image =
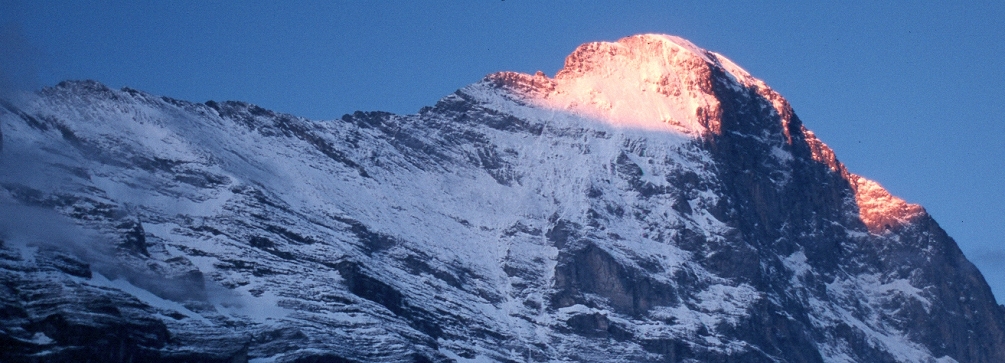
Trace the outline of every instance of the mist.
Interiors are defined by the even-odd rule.
[[[114,241],[76,225],[71,219],[45,207],[24,205],[13,200],[8,196],[0,196],[0,247],[18,250],[25,261],[31,263],[41,258],[46,258],[54,252],[68,255],[88,265],[91,272],[100,274],[110,280],[122,279],[161,298],[179,302],[195,300],[200,301],[208,301],[206,284],[201,275],[176,277],[172,278],[159,275],[150,270],[142,270],[124,263],[117,256],[119,252],[116,246],[120,241]]]
[[[37,89],[40,83],[39,78],[40,66],[44,57],[42,52],[31,44],[19,23],[7,21],[0,24],[0,98],[11,99],[18,93]]]
[[[38,149],[38,145],[20,138],[6,139],[0,125],[0,181],[3,185],[0,191],[0,246],[17,252],[29,263],[39,263],[58,254],[67,256],[86,264],[88,270],[112,281],[120,279],[164,299],[179,302],[199,301],[203,302],[235,300],[226,289],[207,279],[197,270],[173,276],[164,276],[163,271],[156,271],[145,260],[160,260],[156,257],[143,256],[123,247],[125,232],[114,226],[127,222],[142,224],[142,220],[129,205],[118,205],[118,210],[102,228],[102,223],[81,225],[74,219],[60,213],[53,205],[62,203],[51,198],[62,198],[60,191],[68,185],[80,182],[77,175],[71,169],[89,166],[85,156],[68,144],[56,144],[63,151],[46,155]],[[22,92],[23,86],[32,84],[27,77],[16,87],[6,87],[7,92]],[[5,122],[21,122],[18,116],[8,114],[1,119]]]

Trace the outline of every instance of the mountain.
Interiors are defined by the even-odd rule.
[[[554,77],[506,72],[492,74],[411,115],[360,111],[337,120],[312,121],[239,102],[187,102],[128,89],[114,90],[93,81],[65,82],[1,105],[0,237],[0,360],[11,362],[272,362],[1005,362],[1005,308],[997,304],[981,274],[923,208],[892,196],[878,184],[849,172],[826,145],[807,130],[783,97],[727,59],[673,36],[642,35],[579,46]]]

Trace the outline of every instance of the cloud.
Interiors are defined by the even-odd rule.
[[[969,260],[976,265],[991,288],[995,296],[999,303],[1005,302],[1005,249],[999,248],[986,248],[976,251],[970,252],[966,254]]]
[[[75,225],[67,218],[50,209],[45,208],[22,205],[5,198],[0,198],[0,238],[7,244],[15,246],[43,246],[64,249],[88,260],[97,262],[105,254],[97,248],[99,245],[92,243],[94,239],[90,233]]]
[[[103,237],[74,223],[71,219],[51,209],[21,204],[0,194],[0,246],[22,251],[22,256],[30,261],[36,258],[47,258],[36,252],[40,250],[54,250],[69,254],[89,265],[91,270],[113,280],[121,278],[162,298],[175,301],[198,300],[206,301],[206,284],[200,275],[168,277],[124,263],[116,256],[115,241],[109,241],[107,236]]]
[[[14,94],[18,92],[37,89],[40,83],[39,78],[40,67],[44,58],[43,53],[28,40],[20,24],[13,22],[2,22],[0,26],[0,98],[9,98]]]
[[[976,264],[983,264],[999,266],[1005,266],[1005,249],[985,249],[972,254],[971,260]]]

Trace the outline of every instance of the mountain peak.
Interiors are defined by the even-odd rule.
[[[694,60],[708,62],[714,61],[709,52],[696,46],[687,40],[674,36],[659,34],[642,34],[623,38],[615,42],[591,42],[580,45],[566,59],[564,68],[558,72],[556,78],[576,78],[593,73],[601,73],[608,72],[613,68],[619,68],[630,67],[644,75],[660,75],[670,72],[684,60]]]
[[[173,361],[534,362],[540,361],[947,362],[1005,362],[1005,313],[976,269],[924,209],[895,197],[876,183],[848,172],[832,151],[801,123],[784,98],[722,56],[672,36],[648,34],[579,46],[556,76],[496,73],[411,116],[362,111],[331,121],[311,121],[237,101],[193,103],[127,89],[114,90],[92,81],[68,82],[40,91],[16,106],[1,102],[0,216],[0,266],[0,309],[11,317],[0,321],[0,361],[25,361],[44,356],[49,361]]]
[[[693,136],[718,132],[719,101],[713,88],[715,74],[726,74],[734,87],[752,87],[767,90],[767,86],[721,55],[703,49],[682,38],[660,34],[642,34],[623,38],[615,42],[592,42],[581,45],[566,58],[565,65],[552,79],[539,72],[534,75],[505,72],[490,75],[489,79],[504,84],[521,98],[537,106],[570,112],[623,127],[670,131]],[[788,105],[775,105],[779,112]]]
[[[809,150],[809,158],[842,175],[853,188],[860,219],[872,233],[882,233],[885,229],[906,224],[910,220],[924,213],[922,208],[892,195],[875,182],[847,172],[832,150],[799,122],[789,104],[781,95],[722,55],[703,49],[680,37],[661,34],[641,34],[622,38],[615,42],[590,42],[579,46],[567,57],[563,68],[552,79],[538,71],[534,76],[506,71],[492,75],[488,79],[523,101],[537,107],[570,113],[622,127],[670,132],[690,137],[700,137],[732,131],[749,136],[777,135],[777,139],[791,146],[794,132],[799,134]],[[722,104],[754,94],[761,110],[775,111],[762,123],[748,128],[724,125]]]

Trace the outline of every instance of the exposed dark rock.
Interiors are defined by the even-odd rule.
[[[553,307],[558,308],[579,304],[596,307],[599,303],[608,304],[617,311],[625,314],[638,316],[647,313],[651,307],[671,305],[678,301],[673,288],[648,278],[645,272],[629,268],[616,261],[610,254],[588,241],[584,248],[571,251],[560,257],[555,273],[555,285],[556,293],[553,298]],[[601,296],[606,301],[600,302],[590,301],[589,294]]]
[[[140,222],[131,220],[122,223],[117,226],[118,229],[123,231],[123,239],[121,246],[128,251],[145,256],[150,256],[147,248],[145,232]]]

